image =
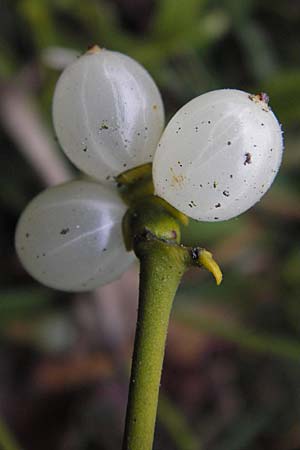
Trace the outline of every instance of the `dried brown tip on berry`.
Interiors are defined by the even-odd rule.
[[[94,45],[89,46],[87,51],[86,54],[93,54],[98,53],[102,50],[98,45],[94,44]]]
[[[261,92],[257,94],[251,94],[248,96],[251,101],[253,101],[261,106],[264,111],[268,112],[270,109],[268,105],[269,101],[269,97],[267,93]]]

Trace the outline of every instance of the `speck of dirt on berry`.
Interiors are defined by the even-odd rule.
[[[61,235],[65,235],[69,233],[70,229],[71,228],[63,228],[60,232]]]
[[[108,125],[104,122],[102,122],[100,126],[100,130],[105,130],[109,129]]]
[[[246,154],[245,152],[245,158],[244,163],[245,167],[247,164],[251,164],[252,160],[251,162],[251,155],[248,151]]]

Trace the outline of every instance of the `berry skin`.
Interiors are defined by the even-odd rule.
[[[115,191],[97,183],[86,181],[72,181],[46,190],[33,199],[21,216],[17,228],[15,242],[18,255],[23,265],[32,276],[43,284],[53,288],[68,291],[86,291],[108,283],[118,278],[130,265],[134,259],[134,254],[125,250],[121,228],[122,217],[127,209]]]
[[[58,81],[55,90],[53,102],[53,120],[56,133],[63,150],[72,162],[85,173],[104,183],[110,183],[114,181],[114,177],[126,170],[152,161],[153,155],[164,126],[164,110],[160,94],[156,85],[146,70],[139,64],[128,56],[95,46],[76,61],[65,69]]]
[[[200,221],[217,221],[226,220],[239,215],[255,204],[266,193],[273,181],[281,163],[283,148],[282,130],[279,123],[266,102],[264,94],[252,95],[242,91],[230,89],[223,89],[210,92],[195,98],[178,111],[168,124],[160,140],[153,162],[153,177],[156,195],[161,197],[186,215]]]

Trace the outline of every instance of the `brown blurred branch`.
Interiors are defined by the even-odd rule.
[[[58,151],[57,146],[55,145],[53,137],[47,128],[35,103],[34,97],[27,92],[25,88],[20,88],[14,83],[2,84],[0,87],[0,119],[3,127],[17,147],[31,165],[33,169],[41,179],[45,185],[53,185],[64,182],[72,177],[71,170],[66,163],[62,155]]]

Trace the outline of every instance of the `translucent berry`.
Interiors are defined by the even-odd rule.
[[[242,213],[255,204],[266,192],[272,183],[281,163],[283,148],[282,130],[279,123],[267,103],[267,96],[263,94],[253,95],[238,90],[224,89],[210,92],[195,98],[178,111],[168,124],[160,140],[153,162],[153,177],[156,194],[187,215],[201,221],[219,221],[229,219]]]
[[[69,291],[80,291],[89,290],[108,283],[118,278],[130,265],[134,258],[133,253],[125,250],[121,228],[121,223],[126,207],[114,190],[93,182],[83,181],[73,181],[46,190],[37,196],[27,207],[20,218],[16,233],[16,249],[22,263],[31,275],[42,283],[53,288]]]
[[[65,153],[76,166],[87,174],[103,182],[111,182],[115,176],[126,170],[145,163],[151,162],[164,126],[164,110],[160,94],[156,85],[146,70],[139,64],[128,56],[115,52],[94,47],[65,69],[57,83],[54,95],[53,106],[53,118],[55,130],[59,141]]]

